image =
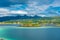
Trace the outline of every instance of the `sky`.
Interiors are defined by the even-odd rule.
[[[17,14],[20,15],[24,15],[33,16],[37,15],[38,16],[44,17],[48,16],[46,17],[51,16],[49,17],[54,16],[60,16],[60,0],[0,0],[0,17],[7,16],[12,16]]]

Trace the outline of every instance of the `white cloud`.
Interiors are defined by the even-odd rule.
[[[25,8],[27,9],[21,10],[16,9],[18,10],[11,10],[4,8],[0,8],[0,16],[2,14],[6,16],[12,14],[17,14],[22,15],[20,14],[24,15],[23,14],[34,16],[35,15],[42,16],[43,17],[47,15],[41,15],[41,13],[45,13],[45,11],[48,7],[53,6],[60,6],[59,2],[58,4],[57,1],[53,2],[52,4],[46,5],[39,5],[38,2],[34,1],[33,1],[28,4],[26,5],[29,5]],[[9,7],[13,8],[17,8],[23,5],[19,4],[15,4],[17,5],[12,5]]]
[[[15,11],[17,10],[10,10],[6,8],[0,8],[0,17],[6,16],[10,16],[16,14],[22,15],[20,14],[24,15],[22,14],[28,14],[26,11],[20,10]]]
[[[29,14],[25,11],[20,10],[16,11],[12,10],[14,11],[10,11],[10,13],[15,14]]]
[[[25,9],[28,13],[30,15],[34,14],[32,15],[38,15],[46,10],[50,5],[38,5],[38,2],[34,2],[34,0],[32,3],[26,4],[29,6],[25,8],[27,9]]]
[[[60,7],[60,3],[55,2],[51,4],[49,5],[55,7]]]
[[[40,14],[40,15],[37,16],[46,17],[46,15],[44,15]]]
[[[9,10],[5,8],[0,8],[0,17],[7,16],[8,16],[9,12]]]
[[[9,10],[4,8],[0,8],[0,14],[5,14],[9,13]]]
[[[60,6],[60,0],[53,0],[55,1],[51,4],[50,5],[50,6],[54,6],[55,7]]]
[[[45,13],[45,12],[48,12],[44,10],[48,9],[50,6],[53,6],[53,7],[60,7],[60,1],[59,0],[57,1],[57,0],[56,0],[52,3],[48,5],[39,5],[38,2],[35,1],[35,2],[33,1],[31,3],[28,4],[28,7],[26,7],[26,9],[29,14],[29,15],[32,15],[33,14],[34,15],[42,16],[43,17],[50,13]],[[45,15],[41,15],[41,13],[44,14],[45,13]],[[58,1],[59,1],[59,2]]]
[[[16,4],[14,5],[10,5],[11,8],[17,8],[24,5],[20,4]]]

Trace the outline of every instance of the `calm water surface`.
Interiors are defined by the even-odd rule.
[[[41,28],[19,28],[16,26],[0,26],[0,39],[3,38],[1,39],[8,40],[60,40],[60,28],[54,28],[52,25],[51,28],[43,28],[45,27]]]

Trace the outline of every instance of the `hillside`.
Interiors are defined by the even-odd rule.
[[[49,25],[60,26],[60,17],[43,17],[35,16],[33,17],[29,16],[31,17],[27,16],[14,16],[16,17],[10,16],[12,17],[6,17],[0,18],[0,24],[16,24],[21,25],[18,27],[39,27]]]

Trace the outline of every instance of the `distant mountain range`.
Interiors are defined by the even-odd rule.
[[[38,16],[36,15],[32,17],[33,16],[29,16],[23,15],[25,16],[16,15],[18,16],[10,16],[0,17],[0,22],[5,21],[13,20],[24,19],[51,19],[51,17],[44,17]]]

